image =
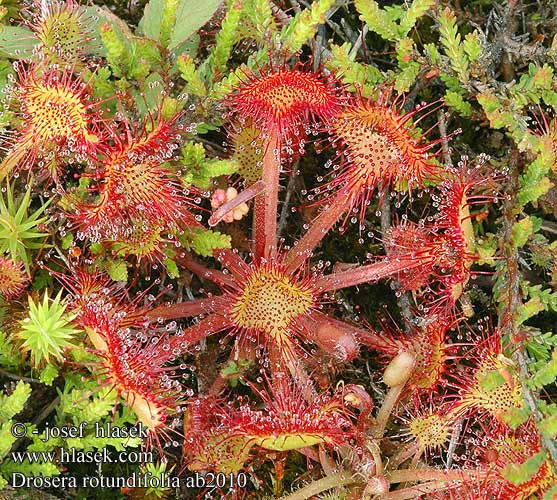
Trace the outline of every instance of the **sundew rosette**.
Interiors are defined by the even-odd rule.
[[[69,274],[55,274],[69,292],[69,307],[76,317],[75,322],[85,330],[89,342],[100,360],[94,367],[99,377],[100,387],[111,387],[136,414],[139,420],[149,431],[149,443],[162,448],[160,437],[167,439],[172,431],[172,419],[180,405],[183,394],[181,385],[174,376],[174,368],[168,365],[181,353],[169,341],[171,328],[150,322],[147,318],[149,306],[144,304],[146,292],[131,300],[127,290],[120,288],[105,275],[94,270],[76,268]]]
[[[267,388],[255,389],[257,396],[262,400],[262,408],[255,408],[252,404],[242,403],[236,405],[230,402],[220,403],[216,400],[202,399],[190,401],[185,422],[186,467],[190,470],[214,470],[227,473],[240,471],[250,456],[262,451],[287,452],[317,445],[333,447],[348,443],[356,437],[357,432],[351,420],[351,415],[346,407],[341,393],[317,395],[312,401],[308,401],[300,390],[284,379],[275,387],[269,384]]]
[[[159,306],[149,312],[149,318],[159,321],[197,316],[201,320],[184,330],[181,338],[173,340],[177,345],[185,344],[190,348],[206,337],[221,332],[235,335],[237,347],[243,344],[263,345],[266,352],[275,352],[281,363],[285,363],[291,372],[297,372],[304,357],[304,344],[314,343],[344,362],[352,360],[358,353],[358,336],[363,335],[367,338],[374,335],[344,321],[334,319],[324,312],[323,307],[329,300],[329,292],[367,282],[374,282],[394,274],[405,268],[419,266],[420,262],[401,260],[395,262],[384,260],[367,265],[355,266],[347,270],[324,274],[318,269],[310,270],[304,266],[289,271],[284,261],[289,252],[281,252],[264,263],[243,258],[236,252],[228,250],[218,250],[216,254],[225,271],[208,268],[186,254],[179,260],[180,264],[203,279],[213,282],[221,289],[221,293],[181,303]]]
[[[46,68],[36,65],[29,66],[22,62],[14,63],[16,70],[16,81],[11,89],[12,101],[18,103],[18,116],[21,120],[21,127],[16,131],[5,133],[4,148],[8,151],[0,166],[0,179],[8,175],[16,168],[23,168],[43,178],[52,178],[57,179],[64,164],[74,161],[86,161],[95,155],[101,141],[100,130],[101,121],[96,102],[91,97],[89,89],[85,82],[68,68],[61,70],[53,66]]]
[[[161,108],[156,115],[148,117],[136,128],[126,121],[119,127],[112,129],[109,134],[112,144],[104,150],[100,167],[91,175],[97,181],[90,191],[92,200],[72,198],[74,213],[68,214],[78,229],[78,236],[94,241],[107,240],[124,243],[136,232],[138,224],[144,233],[154,236],[164,230],[198,224],[189,209],[192,204],[180,179],[168,164],[181,141],[181,113],[177,113],[168,119],[163,118]],[[159,247],[155,243],[154,252]]]
[[[254,213],[254,230],[257,236],[255,250],[255,259],[270,258],[277,250],[276,234],[279,181],[285,153],[303,150],[305,138],[313,125],[330,120],[339,110],[344,98],[341,87],[332,76],[326,76],[321,72],[312,72],[300,65],[293,69],[272,67],[266,71],[262,70],[258,73],[247,72],[245,78],[230,95],[225,102],[229,110],[236,138],[242,137],[240,127],[245,126],[260,130],[261,152],[261,184],[248,191],[250,196],[256,199]],[[226,206],[227,211],[234,208],[234,203]],[[236,202],[245,201],[245,197],[239,196]]]
[[[392,96],[392,89],[381,88],[373,98],[354,97],[341,108],[327,124],[330,140],[339,153],[339,167],[332,170],[326,183],[315,190],[323,196],[320,204],[324,206],[318,216],[319,224],[315,224],[298,243],[298,255],[294,256],[293,265],[316,247],[328,231],[344,216],[349,217],[358,216],[362,228],[366,210],[377,187],[423,188],[425,180],[436,177],[444,170],[436,159],[441,141],[447,140],[450,136],[429,140],[428,136],[433,128],[422,132],[418,127],[419,122],[438,109],[437,102],[423,106],[419,106],[408,112],[403,112],[404,96]]]
[[[23,270],[23,266],[19,263],[17,263],[10,259],[2,257],[0,257],[0,296],[8,301],[21,295],[25,289],[28,279]]]

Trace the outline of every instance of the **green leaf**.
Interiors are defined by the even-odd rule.
[[[231,236],[219,232],[197,228],[196,228],[186,230],[181,238],[183,245],[188,249],[193,249],[198,254],[205,257],[212,256],[213,250],[221,248],[231,248]]]
[[[408,9],[401,18],[400,23],[401,32],[406,35],[412,30],[416,23],[418,19],[424,15],[435,3],[435,0],[414,0]]]
[[[394,41],[400,37],[398,31],[398,25],[390,19],[385,10],[381,9],[378,4],[378,3],[373,0],[355,0],[355,4],[356,8],[360,14],[360,19],[366,23],[370,29],[378,34],[383,38],[387,40]]]
[[[159,40],[160,31],[163,17],[164,9],[166,1],[164,0],[150,0],[145,7],[143,16],[139,22],[138,27],[140,33],[154,40]]]
[[[524,246],[533,232],[533,224],[531,218],[527,216],[517,222],[513,225],[512,232],[512,242],[514,247],[519,248]]]
[[[505,107],[498,97],[488,91],[481,94],[477,95],[477,100],[483,108],[492,128],[502,128],[507,127],[510,131],[515,130],[518,125],[516,117],[507,107]]]
[[[420,65],[414,62],[410,65],[406,66],[401,72],[396,75],[395,89],[400,93],[408,92],[412,85],[413,85],[420,70]]]
[[[155,72],[148,76],[145,80],[142,93],[136,95],[136,102],[139,112],[143,115],[149,113],[154,116],[159,108],[163,100],[164,89],[165,89],[163,80],[159,73]]]
[[[557,435],[557,414],[546,417],[538,423],[538,427],[543,436],[548,439],[554,439]]]
[[[461,115],[465,117],[470,116],[472,111],[472,107],[469,102],[464,100],[461,94],[447,89],[444,99],[446,105],[454,109]]]
[[[530,480],[538,471],[545,460],[546,455],[546,451],[541,451],[536,454],[521,464],[508,464],[502,469],[501,474],[508,481],[516,485],[522,484]]]
[[[12,343],[10,338],[4,332],[0,330],[0,367],[7,369],[13,369],[17,370],[22,364],[22,360],[19,351],[16,346]]]
[[[133,35],[126,23],[119,18],[108,9],[104,7],[93,6],[85,8],[84,18],[94,20],[90,25],[91,30],[95,33],[94,39],[98,40],[102,40],[104,44],[95,50],[100,55],[107,56],[107,46],[103,31],[108,29],[118,39],[120,43],[127,45],[131,42]]]
[[[284,29],[282,33],[281,38],[285,46],[292,52],[296,52],[302,48],[303,44],[314,37],[319,25],[325,23],[327,11],[333,7],[335,0],[316,0],[311,4],[310,8],[299,12],[289,24]]]
[[[502,374],[495,370],[491,370],[482,375],[482,376],[478,381],[480,387],[485,391],[490,392],[501,386],[505,385],[506,381]]]
[[[184,177],[185,182],[205,189],[209,187],[211,179],[222,175],[230,175],[238,170],[239,164],[233,160],[228,160],[206,159],[203,145],[199,143],[188,142],[182,150],[182,163],[187,167],[187,171]]]
[[[551,332],[547,332],[543,333],[538,333],[527,339],[525,345],[529,355],[535,360],[546,362],[550,359],[552,348],[557,346],[557,336]]]
[[[176,263],[175,261],[169,258],[166,258],[163,263],[167,271],[169,277],[172,279],[179,277],[180,273]]]
[[[183,54],[177,58],[177,65],[181,76],[186,82],[186,90],[195,96],[204,97],[207,92],[205,84],[196,68],[192,57],[186,54]]]
[[[398,64],[401,72],[396,75],[395,80],[395,89],[400,93],[408,92],[411,86],[413,85],[420,70],[420,64],[416,62],[416,56],[414,42],[411,38],[403,38],[397,42],[396,49]]]
[[[15,26],[0,26],[0,52],[8,57],[18,59],[26,59],[32,57],[33,50],[39,43],[32,31],[25,27]]]
[[[238,0],[233,0],[230,5],[224,18],[221,24],[221,28],[215,39],[215,45],[211,53],[204,63],[209,70],[203,74],[209,75],[208,81],[213,82],[216,76],[221,75],[225,72],[228,61],[231,55],[233,46],[236,41],[241,18],[243,10],[242,3]]]
[[[176,11],[176,22],[169,43],[168,48],[171,50],[176,48],[187,40],[213,16],[220,4],[222,0],[181,0]]]
[[[39,380],[44,384],[50,386],[57,377],[59,373],[58,369],[53,365],[49,363],[45,367],[41,372],[39,376]]]
[[[467,34],[463,42],[463,47],[469,61],[474,62],[478,60],[480,56],[482,51],[482,47],[478,31],[476,31]]]
[[[424,46],[424,53],[430,62],[434,65],[438,65],[441,58],[442,57],[440,53],[435,44],[430,43],[425,45]]]
[[[138,25],[139,31],[146,36],[154,40],[159,42],[166,47],[176,24],[176,14],[179,4],[179,0],[150,0],[144,10],[144,14]]]
[[[461,36],[458,31],[456,17],[453,11],[446,7],[440,14],[439,19],[439,23],[440,41],[444,48],[452,68],[458,76],[461,82],[465,84],[468,82],[468,62],[461,40]]]
[[[9,79],[9,75],[14,75],[14,70],[12,65],[9,60],[0,61],[0,92],[3,93],[5,88],[8,83]],[[0,116],[0,123],[4,124],[9,122],[8,121],[10,114],[4,111],[4,116]]]
[[[27,272],[30,272],[32,259],[29,251],[41,248],[44,244],[43,241],[50,235],[39,230],[49,220],[43,214],[54,198],[52,198],[29,215],[29,209],[32,204],[31,193],[32,189],[31,185],[20,200],[16,200],[13,194],[11,184],[7,183],[4,196],[0,194],[0,254],[8,253],[15,262],[22,261]]]
[[[518,201],[522,207],[528,203],[537,201],[539,197],[546,193],[553,185],[547,175],[554,163],[555,157],[552,146],[549,140],[540,141],[538,155],[534,161],[527,167],[525,173],[519,177],[520,189],[518,195]]]
[[[544,497],[543,495],[542,500],[555,500],[556,497],[557,499],[557,486],[554,486],[544,492]]]
[[[539,297],[533,297],[528,301],[517,308],[517,324],[521,324],[529,319],[534,316],[545,310],[545,306]]]
[[[71,246],[74,240],[73,234],[71,233],[67,233],[62,239],[61,244],[61,248],[64,250],[68,250]]]
[[[520,425],[527,421],[530,415],[529,409],[523,408],[519,408],[513,407],[506,410],[502,415],[502,420],[513,429],[517,429]]]
[[[75,319],[75,315],[66,313],[66,306],[61,299],[61,292],[51,301],[46,291],[42,302],[35,303],[30,295],[28,298],[29,308],[28,316],[19,322],[20,326],[18,337],[23,341],[22,347],[31,353],[31,362],[36,367],[49,362],[52,357],[62,362],[64,357],[64,349],[72,346],[71,341],[79,331],[74,329],[71,322]]]
[[[363,97],[369,97],[375,90],[377,83],[385,79],[379,70],[371,64],[363,64],[356,62],[351,54],[352,47],[348,42],[341,46],[333,45],[331,47],[332,58],[326,62],[326,67],[342,77],[343,83],[350,84],[350,90],[353,91],[357,88]]]
[[[22,411],[27,401],[31,394],[31,388],[29,384],[19,380],[15,389],[9,396],[4,395],[0,395],[0,421],[7,421],[11,419]]]
[[[111,279],[115,281],[127,282],[128,278],[127,263],[123,260],[118,260],[111,262],[108,268],[108,273]]]
[[[552,384],[557,378],[557,349],[554,349],[552,357],[550,361],[537,370],[532,379],[532,385],[537,388]]]

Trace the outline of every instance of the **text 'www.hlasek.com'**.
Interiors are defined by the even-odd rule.
[[[74,488],[78,487],[105,488],[244,488],[249,478],[243,473],[233,474],[215,473],[195,474],[184,477],[177,477],[164,472],[157,474],[148,471],[131,473],[127,477],[98,475],[70,476],[64,474],[49,476],[40,475],[36,476],[15,472],[11,474],[9,483],[14,488]],[[154,452],[135,449],[116,450],[111,447],[106,447],[99,450],[86,450],[73,447],[56,447],[55,451],[11,451],[10,458],[17,464],[42,464],[51,463],[64,468],[64,464],[96,464],[100,466],[106,463],[147,464],[155,462]],[[41,442],[60,439],[69,441],[87,436],[98,438],[147,438],[149,431],[140,423],[135,426],[116,426],[109,423],[105,425],[95,423],[92,427],[85,421],[76,426],[46,427]],[[11,428],[11,434],[18,439],[27,437],[30,430],[26,424],[15,422]],[[38,431],[34,428],[30,433],[37,435]]]

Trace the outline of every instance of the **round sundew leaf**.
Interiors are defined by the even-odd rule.
[[[275,451],[289,451],[298,449],[323,443],[327,440],[323,437],[315,434],[306,434],[301,433],[297,434],[285,434],[277,436],[254,438],[255,444],[264,449]]]
[[[415,438],[420,448],[433,448],[443,446],[449,436],[450,429],[448,419],[437,413],[431,412],[423,415],[419,415],[412,418],[409,423],[409,434]]]
[[[250,450],[254,443],[247,436],[231,436],[226,438],[219,434],[211,437],[204,443],[204,451],[194,457],[187,467],[192,472],[212,469],[225,474],[231,474],[240,471],[248,458]]]

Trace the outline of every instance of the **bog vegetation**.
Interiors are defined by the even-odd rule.
[[[86,499],[228,498],[233,499],[557,499],[557,330],[557,191],[557,75],[557,12],[554,2],[314,0],[151,0],[146,3],[79,4],[76,0],[21,1],[0,1],[0,381],[0,495]],[[130,477],[135,473],[162,480],[148,488],[47,482],[33,488],[14,489],[13,475],[39,478]],[[64,463],[57,459],[72,448],[75,452],[147,452],[152,462]],[[94,433],[95,427],[125,428],[139,424],[148,437]],[[235,478],[206,488],[186,482],[192,475]],[[53,460],[17,460],[25,451],[52,453]],[[51,432],[54,427],[85,429],[79,436]],[[182,478],[181,486],[163,479]]]

